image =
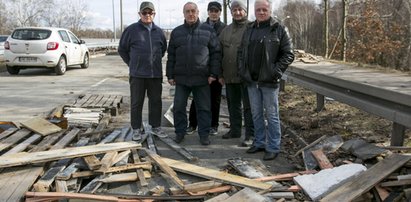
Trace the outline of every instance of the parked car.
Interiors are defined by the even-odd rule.
[[[8,37],[8,35],[0,35],[0,55],[2,55],[4,50],[4,44]]]
[[[63,75],[66,71],[68,66],[80,65],[83,68],[88,68],[89,64],[89,51],[83,40],[79,40],[71,31],[61,28],[39,27],[25,27],[15,29],[5,43],[4,59],[5,59],[7,70],[10,74],[18,74],[21,69],[42,67],[49,68],[53,68],[57,75]]]

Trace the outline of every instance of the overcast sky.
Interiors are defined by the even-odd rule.
[[[155,5],[156,11],[155,23],[165,29],[172,28],[183,23],[184,22],[183,11],[183,5],[189,0],[149,0]],[[89,12],[88,14],[91,28],[113,29],[113,0],[86,0]],[[139,20],[138,11],[140,3],[145,0],[122,0],[123,7],[123,24],[128,25]],[[191,0],[199,6],[200,14],[200,19],[206,19],[207,15],[207,4],[211,1],[201,0]],[[115,26],[120,27],[120,0],[114,0]],[[280,0],[274,0],[273,5],[274,9],[279,6]],[[255,19],[253,12],[251,9],[249,19]],[[254,0],[250,0],[250,8],[253,9]],[[228,21],[231,22],[231,17],[229,14]],[[221,3],[222,3],[222,0],[216,0]],[[314,0],[319,2],[320,0]]]

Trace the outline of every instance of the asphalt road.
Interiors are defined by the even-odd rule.
[[[21,70],[18,75],[10,75],[6,72],[0,72],[0,121],[22,121],[29,118],[47,113],[56,106],[68,103],[72,100],[75,100],[80,94],[93,93],[97,94],[101,92],[105,94],[122,95],[129,96],[128,81],[127,83],[128,70],[126,66],[121,60],[119,56],[100,56],[102,57],[91,58],[89,69],[82,69],[78,66],[72,67],[62,76],[57,76],[52,70],[44,69],[29,69]]]

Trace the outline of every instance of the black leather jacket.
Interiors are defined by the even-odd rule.
[[[268,35],[263,37],[264,53],[260,69],[258,80],[256,81],[259,86],[271,87],[276,88],[283,74],[287,68],[294,60],[294,56],[291,39],[288,32],[287,28],[275,20],[276,19],[270,18],[270,31]],[[252,80],[248,65],[249,59],[248,48],[252,31],[257,26],[256,22],[251,22],[247,27],[242,39],[242,43],[238,51],[238,56],[237,58],[240,77],[248,84],[256,82]]]

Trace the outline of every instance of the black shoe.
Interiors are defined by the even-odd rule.
[[[210,141],[208,136],[200,136],[200,141],[201,145],[210,145]]]
[[[242,137],[241,136],[241,134],[239,135],[233,135],[231,131],[228,132],[222,136],[223,139],[238,138]]]
[[[265,151],[265,148],[261,148],[254,146],[253,146],[247,150],[246,153],[255,153]]]
[[[248,147],[252,146],[253,142],[253,138],[245,138],[243,142],[242,142],[240,146],[243,147]]]
[[[179,144],[180,143],[184,140],[184,134],[176,134],[176,136],[174,140],[175,142]]]
[[[189,135],[193,134],[196,130],[196,127],[190,126],[186,129],[186,133]]]
[[[279,153],[269,152],[265,152],[263,159],[264,160],[274,160],[276,157],[277,159],[277,157]]]

